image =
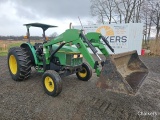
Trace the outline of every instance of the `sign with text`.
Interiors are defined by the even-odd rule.
[[[143,33],[142,35],[143,29],[143,24],[139,23],[130,23],[126,24],[115,24],[97,25],[87,25],[83,26],[84,32],[85,34],[89,32],[96,32],[100,33],[104,36],[105,36],[111,46],[115,49],[116,53],[128,52],[129,51],[133,50],[137,50],[139,55],[141,53],[141,49],[142,41]],[[75,29],[82,29],[81,26],[74,26]],[[111,52],[110,50],[109,52]]]

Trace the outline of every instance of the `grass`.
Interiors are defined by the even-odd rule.
[[[155,40],[149,43],[150,45],[150,49],[152,54],[153,53],[155,55],[160,55],[160,40],[155,41],[157,40]]]
[[[0,56],[7,56],[8,52],[9,49],[13,47],[16,47],[17,45],[17,47],[21,45],[21,44],[27,42],[23,40],[16,41],[6,40],[0,40]],[[33,41],[32,43],[34,43]]]
[[[146,43],[148,44],[143,43],[142,48],[145,49],[149,49],[151,51],[151,55],[153,55],[158,56],[156,55],[160,56],[160,39],[156,40],[151,40],[148,42]]]
[[[0,52],[0,56],[6,56],[8,52],[6,51],[2,51],[4,52]]]
[[[21,44],[27,42],[24,40],[15,41],[7,40],[0,40],[0,56],[7,56],[8,52],[9,49],[13,47],[20,46]],[[155,41],[157,40],[150,40],[146,45],[143,41],[142,48],[145,49],[149,49],[153,55],[160,55],[160,46],[159,48],[160,44],[160,38],[159,40]],[[37,41],[32,41],[31,44],[33,44]]]

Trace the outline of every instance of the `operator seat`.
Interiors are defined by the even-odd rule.
[[[42,55],[43,53],[43,43],[35,43],[35,48],[36,52],[38,55]]]

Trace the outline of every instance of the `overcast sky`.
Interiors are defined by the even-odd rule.
[[[88,21],[90,21],[94,22],[93,18],[90,13],[90,0],[0,0],[0,35],[25,35],[26,33],[26,29],[23,25],[23,24],[30,23],[38,22],[53,25],[60,26],[57,28],[52,28],[48,30],[47,30],[46,34],[49,35],[54,32],[56,32],[59,34],[63,32],[67,29],[69,28],[69,24],[71,21],[73,25],[80,25],[78,18],[78,16],[80,17],[82,22],[84,25],[88,23]],[[40,35],[42,34],[41,29],[33,28],[31,28],[31,35]]]

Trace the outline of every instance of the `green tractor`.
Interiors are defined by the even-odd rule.
[[[51,40],[47,40],[45,35],[45,31],[49,28],[54,27],[58,27],[50,25],[38,23],[25,24],[27,31],[27,36],[28,42],[21,44],[20,47],[15,47],[11,48],[8,52],[8,66],[10,74],[13,80],[17,81],[21,81],[29,78],[31,74],[31,67],[35,68],[37,72],[43,73],[42,81],[44,90],[48,95],[52,96],[56,96],[61,93],[62,89],[62,82],[61,78],[69,75],[76,74],[78,79],[84,81],[88,81],[92,76],[92,69],[94,69],[98,77],[100,77],[97,83],[97,87],[111,90],[115,92],[121,92],[129,94],[135,94],[144,80],[148,73],[148,69],[142,62],[139,58],[136,51],[114,55],[109,55],[109,54],[105,46],[107,46],[113,53],[114,50],[109,44],[105,37],[99,33],[93,32],[84,35],[82,30],[73,29],[69,29],[57,37]],[[43,43],[35,43],[33,46],[30,42],[30,33],[29,31],[30,27],[38,27],[42,28],[43,32]],[[105,57],[107,59],[103,60],[101,59],[96,48],[98,48]],[[89,49],[97,56],[98,60],[96,61],[90,53],[88,49]],[[82,62],[84,57],[89,64]]]

